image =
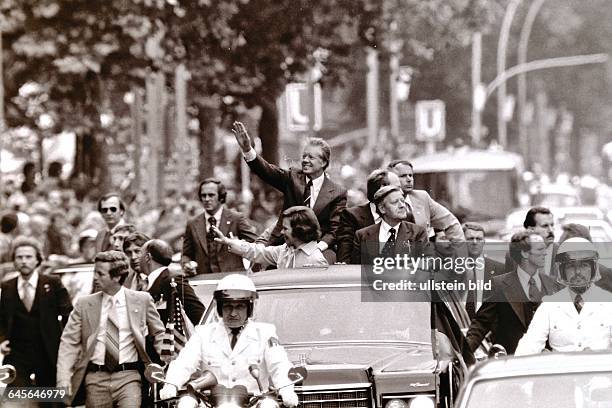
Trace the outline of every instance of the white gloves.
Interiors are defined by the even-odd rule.
[[[292,408],[297,406],[299,402],[299,400],[297,394],[292,390],[294,389],[286,388],[280,390],[279,393],[283,403],[286,407]]]
[[[171,398],[176,397],[177,393],[177,387],[171,384],[165,384],[161,390],[160,391],[160,399],[167,399]]]

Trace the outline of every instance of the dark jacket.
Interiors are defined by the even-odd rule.
[[[337,234],[337,261],[347,263],[347,264],[351,262],[351,256],[355,234],[358,230],[374,224],[375,222],[370,209],[370,203],[368,203],[358,206],[346,208],[340,213],[340,221]]]

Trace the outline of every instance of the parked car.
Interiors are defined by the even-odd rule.
[[[612,408],[612,355],[608,352],[577,352],[575,353],[544,353],[537,355],[518,357],[509,357],[485,362],[473,368],[468,379],[462,387],[456,406],[460,408],[540,408],[544,407],[565,408],[583,407],[588,408]]]
[[[451,407],[459,387],[453,385],[465,374],[455,362],[436,358],[432,349],[432,333],[430,319],[430,303],[420,301],[386,302],[364,301],[367,294],[361,281],[361,267],[357,265],[333,265],[325,268],[316,268],[266,271],[251,275],[259,294],[254,313],[254,319],[275,324],[281,341],[295,365],[306,365],[309,374],[303,385],[296,387],[303,408],[336,408],[351,407],[410,408]],[[210,296],[212,288],[204,275],[203,279],[191,279],[190,282],[200,297]],[[203,318],[204,324],[218,318],[213,300]]]

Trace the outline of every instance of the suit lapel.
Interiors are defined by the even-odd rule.
[[[398,229],[398,233],[396,239],[396,253],[410,253],[412,248],[412,243],[414,240],[413,231],[407,223],[401,222]]]
[[[140,359],[146,363],[150,363],[150,359],[144,347],[145,342],[143,336],[144,333],[140,330],[139,324],[141,317],[145,312],[143,303],[129,290],[125,290],[126,304],[126,309],[129,323],[135,343]]]
[[[361,220],[358,220],[363,223],[360,225],[372,225],[375,223],[374,218],[370,209],[370,205],[371,204],[367,203],[362,206],[362,210],[364,210],[360,213],[362,214]]]
[[[330,199],[333,195],[335,189],[332,183],[325,174],[324,176],[324,180],[312,210],[317,214],[329,203]]]
[[[95,345],[95,340],[98,334],[99,329],[102,301],[103,296],[102,292],[98,292],[88,300],[87,305],[85,312],[86,317],[92,330],[88,339],[87,340],[87,353],[89,359],[93,352]]]
[[[208,251],[207,245],[206,230],[206,223],[205,219],[206,213],[204,212],[199,216],[195,219],[194,226],[195,232],[200,246],[206,254]]]
[[[229,335],[226,330],[224,326],[223,322],[219,321],[217,324],[214,335],[212,336],[213,342],[217,344],[218,349],[222,351],[226,356],[230,356],[232,352],[230,345]]]
[[[373,258],[378,256],[380,252],[379,236],[381,224],[376,224],[374,228],[369,228],[365,230],[366,233],[364,237],[365,239],[365,243],[367,250],[368,254]]]
[[[257,344],[259,339],[257,335],[253,325],[247,323],[244,328],[236,343],[232,353],[239,354],[247,348],[249,344]]]
[[[521,285],[517,275],[516,271],[505,276],[503,281],[505,286],[502,290],[504,290],[506,297],[510,305],[524,327],[527,327],[525,317],[524,302],[520,301],[520,299],[525,298],[525,301],[527,301],[524,291]]]

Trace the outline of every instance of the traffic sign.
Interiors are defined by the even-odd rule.
[[[322,127],[321,94],[321,87],[317,82],[313,86],[313,99],[312,102],[308,90],[308,83],[291,83],[286,86],[285,96],[286,108],[287,128],[291,131],[310,131],[310,120],[309,116],[310,112],[314,112],[314,120],[313,129],[318,132]],[[312,109],[308,109],[311,103],[313,104]]]
[[[445,103],[440,100],[429,100],[427,101],[418,101],[416,104],[416,140],[426,142],[439,142],[445,140]]]

